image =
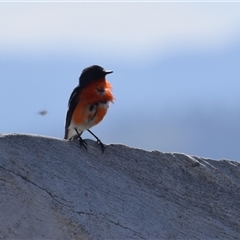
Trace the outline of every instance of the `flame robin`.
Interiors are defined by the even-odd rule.
[[[91,131],[89,129],[94,126],[98,124],[103,119],[107,112],[109,106],[109,102],[113,102],[114,98],[111,91],[112,90],[111,85],[105,78],[106,74],[111,74],[113,71],[106,70],[98,65],[94,65],[84,69],[81,74],[79,78],[79,84],[73,91],[69,99],[67,115],[66,114],[65,134],[64,139],[75,140],[73,139],[78,139],[81,147],[82,145],[87,151],[87,143],[83,140],[81,136],[84,130],[86,130],[93,135],[96,139],[98,144],[101,147],[102,153],[105,151],[105,147],[98,137]]]

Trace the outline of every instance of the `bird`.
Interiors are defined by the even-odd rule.
[[[47,114],[48,112],[46,110],[42,110],[38,112],[38,114],[43,116]]]
[[[110,70],[106,70],[102,67],[98,65],[93,65],[86,68],[84,68],[79,78],[79,83],[77,87],[75,87],[70,96],[68,104],[68,110],[66,115],[65,132],[64,139],[73,140],[79,139],[79,145],[87,150],[87,142],[81,138],[82,133],[86,130],[91,134],[92,134],[97,141],[97,143],[101,148],[103,154],[105,150],[104,144],[101,141],[101,140],[89,129],[101,122],[106,114],[109,107],[109,103],[114,101],[114,97],[112,93],[112,87],[110,83],[106,80],[106,75],[113,73],[114,72]]]

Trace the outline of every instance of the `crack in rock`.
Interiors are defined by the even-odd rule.
[[[56,196],[55,196],[50,192],[48,190],[41,187],[35,183],[29,180],[26,176],[22,176],[21,174],[15,173],[15,172],[5,168],[1,166],[0,167],[0,168],[10,173],[15,175],[16,176],[21,178],[27,182],[31,184],[41,190],[48,194],[53,200],[66,207],[70,207],[71,206],[67,205],[60,201],[56,199]]]
[[[128,230],[134,233],[134,235],[136,235],[142,239],[146,239],[145,240],[147,239],[143,237],[140,235],[142,234],[128,227],[124,226],[118,222],[115,222],[103,216],[99,216],[99,215],[87,212],[86,212],[79,211],[75,213],[80,214],[84,214],[86,215],[95,217],[99,219],[100,218],[106,220],[111,223],[120,227]]]

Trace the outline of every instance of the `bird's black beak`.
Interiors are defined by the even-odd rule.
[[[113,73],[113,71],[109,70],[104,70],[105,74],[105,75]]]

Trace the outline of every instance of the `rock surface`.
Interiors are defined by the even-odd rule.
[[[79,147],[78,141],[70,141],[40,136],[12,134],[0,136],[0,239],[118,239],[200,239],[240,239],[240,163],[226,160],[217,161],[175,153],[164,153],[156,151],[151,152],[115,144],[107,145],[106,153],[102,154],[96,143],[91,140],[87,140],[89,148],[88,152]]]

